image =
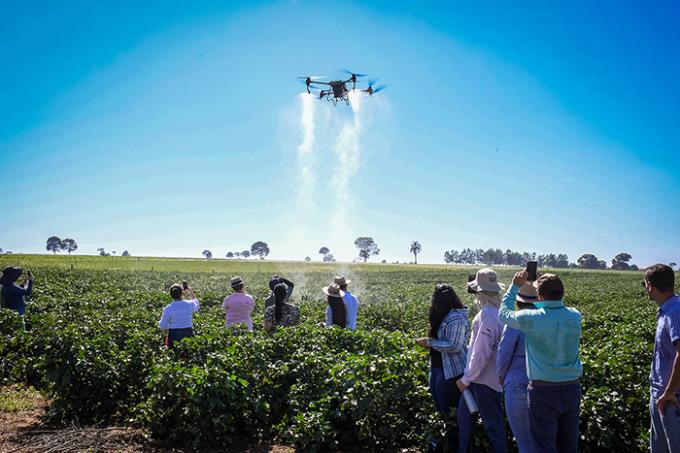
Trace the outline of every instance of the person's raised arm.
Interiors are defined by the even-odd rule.
[[[190,302],[192,302],[193,306],[193,311],[195,312],[199,310],[199,302],[195,295],[194,291],[188,284],[185,290],[188,294],[190,298]]]
[[[286,294],[286,300],[289,300],[292,295],[294,288],[294,283],[287,279],[283,277],[279,277],[279,281],[285,284],[287,289]]]
[[[31,296],[32,292],[34,277],[31,271],[27,269],[27,276],[28,278],[24,286],[19,286],[19,294],[23,296]]]
[[[515,301],[520,288],[523,285],[527,282],[528,271],[524,270],[520,272],[517,272],[513,278],[512,283],[503,297],[498,313],[498,318],[500,322],[521,331],[526,331],[530,329],[533,323],[534,310],[523,310],[519,311],[515,310]]]

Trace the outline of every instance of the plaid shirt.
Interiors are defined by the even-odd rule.
[[[467,349],[467,342],[470,330],[470,325],[467,316],[467,309],[452,309],[446,316],[439,327],[438,334],[438,338],[429,338],[428,342],[431,348],[435,349],[441,353],[445,379],[450,379],[463,374],[466,365]]]

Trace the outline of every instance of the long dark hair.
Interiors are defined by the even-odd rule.
[[[327,302],[331,309],[333,324],[343,328],[347,327],[347,317],[346,308],[342,298],[328,295]]]
[[[282,314],[282,309],[285,303],[285,299],[287,292],[286,286],[282,283],[279,283],[274,286],[273,291],[275,298],[275,319],[278,324],[281,320]]]
[[[429,313],[429,319],[430,327],[428,336],[432,338],[437,338],[437,333],[442,322],[451,309],[460,309],[464,307],[459,297],[451,286],[447,284],[439,284],[435,286],[432,297]]]

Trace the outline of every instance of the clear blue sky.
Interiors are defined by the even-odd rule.
[[[381,259],[405,261],[411,240],[422,242],[422,262],[441,262],[444,250],[471,247],[567,253],[574,262],[585,251],[607,260],[620,251],[630,252],[635,263],[680,261],[680,9],[677,2],[525,2],[522,7],[503,2],[474,5],[437,2],[283,2],[3,2],[0,6],[0,149],[4,208],[0,220],[0,247],[17,252],[43,252],[47,236],[74,237],[80,244],[79,253],[93,254],[98,247],[140,255],[197,256],[207,247],[217,256],[248,248],[256,239],[268,242],[274,259],[318,258],[318,248],[325,245],[342,261],[357,256],[351,238],[371,234],[382,248]],[[306,73],[333,76],[346,67],[376,75],[389,87],[375,99],[363,100],[355,166],[339,169],[337,149],[342,128],[355,120],[349,107],[316,103],[312,166],[314,183],[309,205],[300,209],[301,165],[297,152],[302,140],[300,85],[294,77]],[[340,197],[336,178],[348,177],[341,223],[337,221]]]

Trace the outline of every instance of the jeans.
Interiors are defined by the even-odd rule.
[[[435,408],[438,412],[442,413],[448,416],[453,408],[457,407],[460,397],[460,393],[456,384],[457,380],[460,376],[446,380],[443,368],[431,367],[430,372],[429,383],[430,393],[434,402]]]
[[[656,399],[651,395],[649,408],[651,418],[650,441],[650,449],[651,453],[680,453],[680,409],[669,403],[666,404],[663,415],[659,412],[656,406]]]
[[[172,349],[174,345],[174,342],[179,341],[185,338],[194,336],[193,329],[191,328],[184,328],[180,329],[169,329],[168,334],[166,338],[166,344],[168,348]]]
[[[503,397],[501,392],[497,392],[484,384],[471,383],[469,389],[472,393],[476,401],[482,420],[483,427],[485,432],[488,437],[492,447],[491,451],[498,453],[506,453],[506,438],[502,402]],[[469,411],[464,397],[461,396],[458,408],[459,442],[459,453],[467,453],[472,443],[474,422],[473,418]]]
[[[531,437],[529,425],[528,396],[526,384],[512,382],[504,385],[504,398],[506,413],[511,429],[516,441],[519,453],[533,453],[531,446]]]
[[[529,418],[532,448],[536,451],[542,453],[573,453],[578,452],[579,433],[579,417],[582,391],[580,383],[570,383],[550,385],[538,385],[530,383],[528,387]]]

